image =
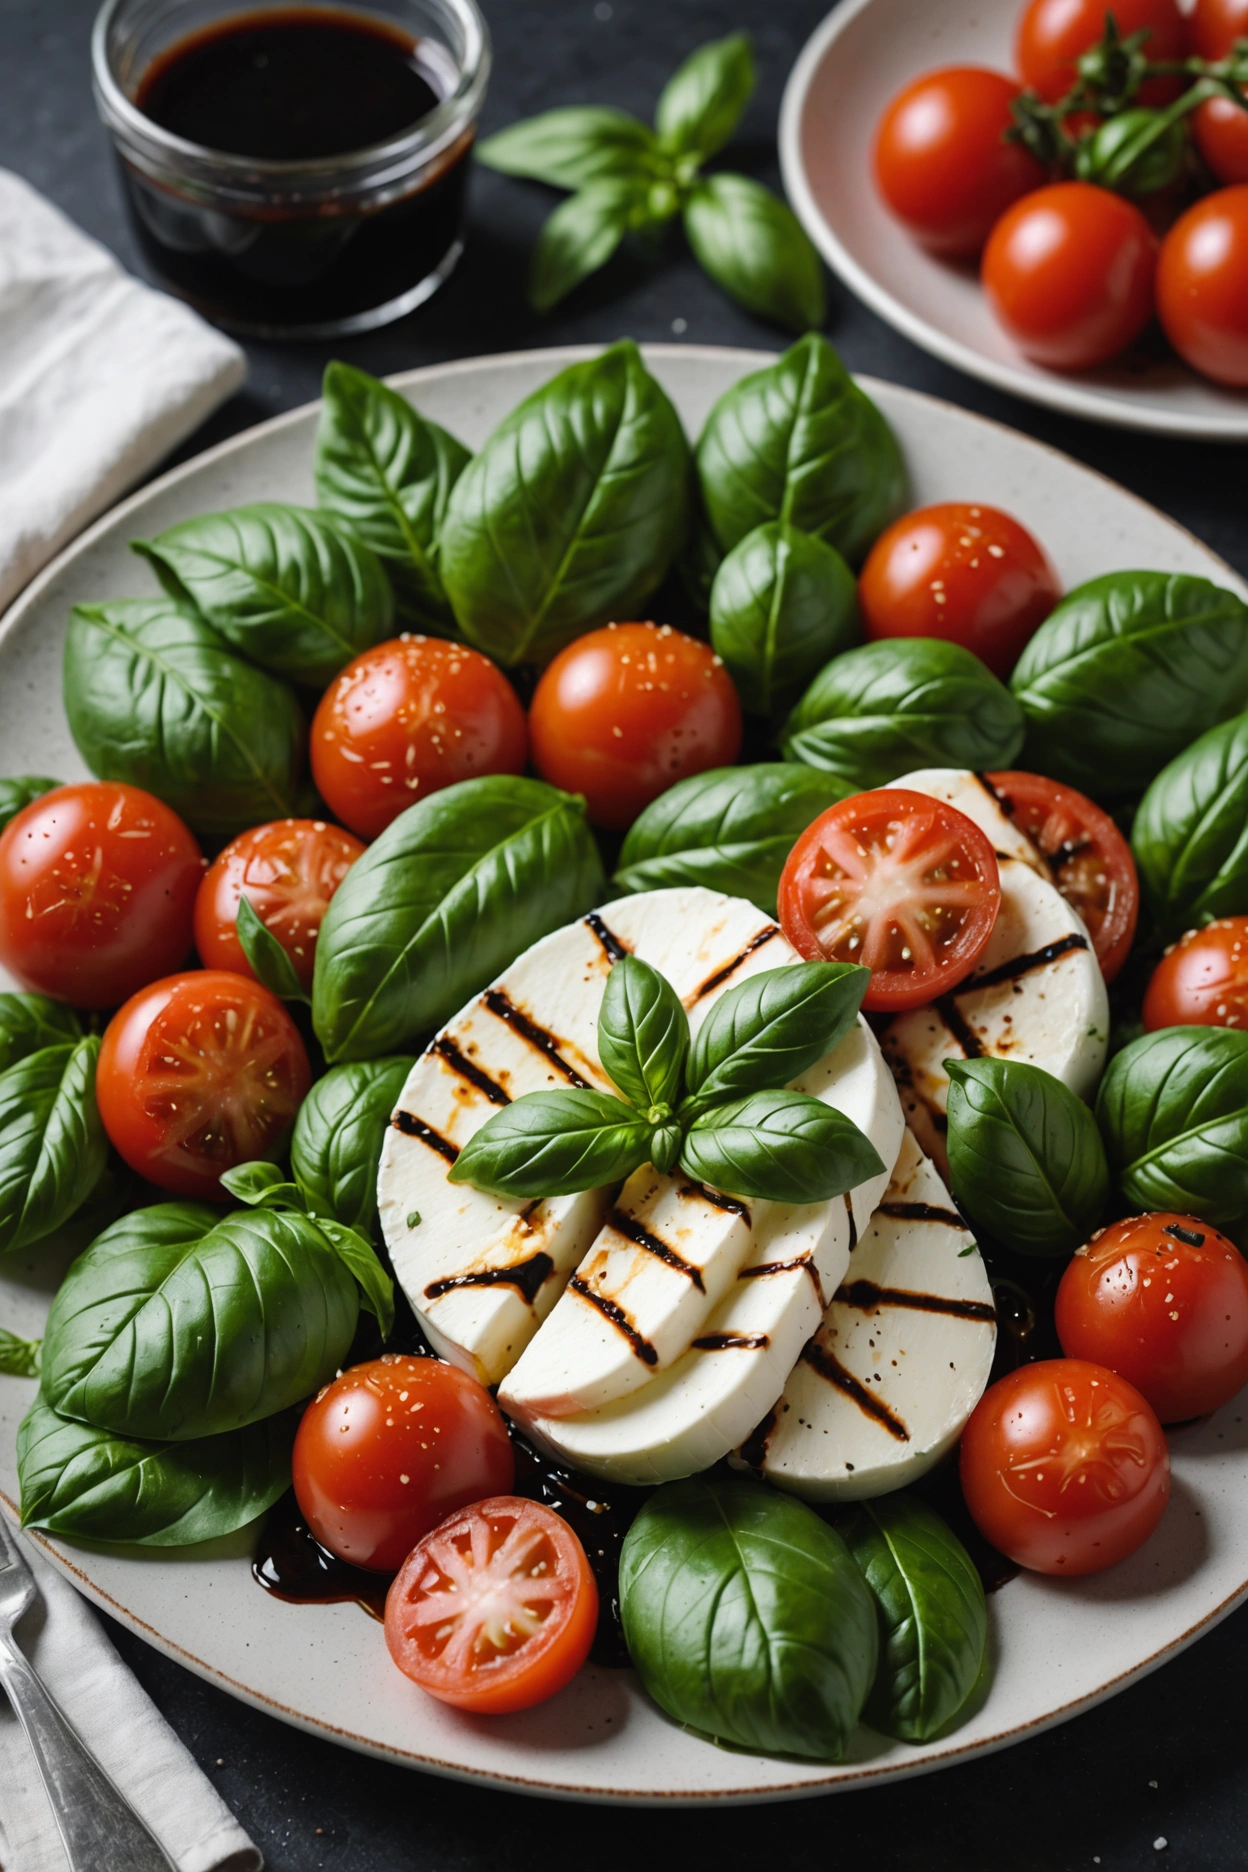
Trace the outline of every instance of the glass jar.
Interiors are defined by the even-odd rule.
[[[426,300],[448,276],[462,251],[466,174],[490,67],[489,33],[474,0],[334,0],[328,5],[238,7],[237,0],[106,0],[96,20],[92,45],[94,86],[99,112],[112,137],[137,238],[156,281],[229,330],[262,338],[321,338],[364,331],[401,316]],[[292,20],[359,21],[402,45],[437,101],[425,116],[388,140],[342,154],[295,160],[256,158],[205,147],[166,130],[139,106],[144,80],[164,54],[213,31]]]

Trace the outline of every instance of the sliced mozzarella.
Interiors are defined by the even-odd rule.
[[[997,855],[1020,860],[1047,880],[1051,880],[1051,872],[1046,860],[1035,844],[1015,826],[986,777],[973,771],[953,768],[932,768],[913,772],[890,783],[897,788],[912,790],[946,802],[972,820],[988,837]]]
[[[983,1261],[936,1170],[907,1131],[885,1198],[850,1258],[848,1275],[796,1365],[777,1407],[758,1426],[739,1456],[780,1487],[810,1500],[863,1499],[890,1492],[918,1479],[953,1446],[988,1382],[996,1336],[994,1300]]]
[[[944,1139],[949,1081],[943,1065],[948,1058],[988,1056],[1030,1062],[1055,1075],[1085,1099],[1094,1094],[1106,1055],[1109,1014],[1105,984],[1082,919],[1055,887],[1017,859],[1000,858],[1001,907],[993,933],[971,976],[950,994],[929,1005],[896,1016],[885,1029],[882,1044],[897,1081],[907,1120],[944,1175],[947,1169]]]

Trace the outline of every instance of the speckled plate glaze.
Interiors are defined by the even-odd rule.
[[[852,1759],[837,1766],[777,1760],[716,1748],[671,1725],[648,1703],[632,1673],[588,1669],[555,1700],[527,1715],[490,1721],[465,1717],[424,1697],[389,1664],[379,1626],[353,1605],[300,1607],[272,1601],[251,1580],[247,1534],[195,1549],[147,1554],[41,1541],[51,1559],[93,1599],[143,1638],[244,1701],[310,1731],[386,1759],[469,1780],[583,1800],[686,1803],[789,1798],[920,1773],[1018,1740],[1102,1700],[1188,1645],[1248,1596],[1248,1412],[1234,1404],[1206,1424],[1174,1435],[1174,1500],[1158,1534],[1132,1560],[1098,1579],[1054,1583],[1035,1577],[1014,1580],[990,1600],[997,1677],[980,1714],[946,1741],[915,1749],[860,1731]],[[147,568],[127,550],[127,541],[203,511],[261,497],[310,502],[315,405],[279,418],[206,453],[120,505],[46,571],[0,623],[0,770],[83,776],[60,706],[60,666],[66,617],[71,603],[153,591]],[[1244,589],[1227,567],[1190,535],[1126,492],[1051,450],[960,410],[888,384],[867,382],[905,447],[916,503],[951,497],[1000,502],[1044,539],[1068,585],[1104,571],[1139,566],[1198,572]],[[522,397],[585,350],[547,350],[416,371],[394,380],[420,408],[475,446]],[[741,351],[654,346],[647,357],[694,435],[720,392],[766,357]],[[0,1322],[27,1337],[40,1334],[51,1292],[77,1242],[66,1240],[0,1262]],[[16,1513],[15,1431],[35,1389],[29,1381],[0,1377],[0,1499]]]
[[[1072,376],[1049,372],[1025,359],[997,325],[982,294],[974,265],[950,265],[927,255],[885,211],[870,173],[870,156],[878,117],[892,96],[925,69],[968,63],[1011,72],[1013,32],[1024,0],[844,0],[813,34],[792,70],[779,119],[782,169],[789,200],[825,259],[858,296],[912,341],[950,364],[1016,395],[1090,420],[1157,433],[1226,441],[1248,438],[1248,393],[1224,388],[1198,376],[1150,339],[1121,362]]]

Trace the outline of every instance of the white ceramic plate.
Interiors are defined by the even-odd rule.
[[[886,211],[874,188],[869,162],[876,124],[885,105],[904,85],[927,69],[970,63],[1011,72],[1013,31],[1023,0],[844,0],[813,34],[790,76],[780,117],[780,152],[785,185],[794,209],[828,263],[873,310],[921,347],[968,373],[1018,396],[1091,420],[1158,433],[1225,441],[1248,438],[1248,396],[1198,377],[1175,358],[1133,359],[1075,375],[1051,373],[1023,358],[996,323],[979,286],[976,268],[946,264],[925,253]]]
[[[1015,1741],[1103,1699],[1184,1647],[1248,1596],[1248,1431],[1235,1405],[1204,1426],[1174,1438],[1174,1498],[1159,1532],[1134,1559],[1098,1579],[1052,1583],[1037,1577],[1014,1580],[990,1601],[997,1676],[983,1711],[947,1741],[915,1749],[860,1732],[853,1761],[831,1768],[719,1750],[672,1726],[647,1702],[631,1673],[587,1669],[561,1696],[529,1715],[489,1721],[464,1717],[423,1696],[389,1664],[378,1625],[353,1606],[293,1606],[270,1600],[251,1579],[246,1534],[194,1550],[128,1554],[43,1540],[50,1557],[92,1598],[137,1633],[232,1694],[302,1727],[375,1755],[468,1779],[584,1799],[683,1802],[791,1797],[913,1774]],[[315,405],[276,419],[199,457],[122,504],[40,577],[0,624],[0,772],[40,771],[70,779],[84,775],[60,709],[60,668],[66,616],[71,603],[153,591],[151,578],[126,541],[200,512],[259,497],[310,502]],[[1193,571],[1244,589],[1227,567],[1190,535],[1120,488],[1026,438],[947,405],[887,384],[867,382],[905,447],[916,502],[952,497],[1000,502],[1047,543],[1068,585],[1104,571],[1140,566]],[[502,415],[556,370],[588,352],[545,350],[413,372],[394,380],[423,411],[477,446]],[[767,359],[753,352],[654,346],[646,357],[673,397],[692,435],[721,391]],[[0,1323],[25,1336],[38,1336],[69,1242],[0,1262]],[[15,1510],[14,1433],[35,1389],[31,1382],[0,1377],[0,1497]]]

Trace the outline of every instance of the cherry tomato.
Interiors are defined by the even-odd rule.
[[[487,1390],[471,1375],[433,1358],[384,1353],[380,1358],[348,1368],[306,1407],[296,1435],[292,1459],[295,1496],[310,1530],[323,1547],[355,1565],[378,1571],[396,1571],[419,1541],[449,1513],[514,1486],[514,1457],[504,1418]]]
[[[323,821],[288,819],[249,829],[230,842],[211,865],[200,885],[194,911],[195,946],[207,968],[224,969],[255,979],[236,932],[239,900],[244,893],[262,922],[285,949],[305,990],[311,987],[317,937],[328,904],[349,869],[366,848],[354,835]]]
[[[778,890],[779,917],[786,938],[805,959],[859,963],[871,969],[872,977],[863,1005],[870,1010],[889,1011],[924,1005],[965,979],[989,939],[1000,905],[999,870],[991,844],[979,827],[950,805],[905,789],[888,788],[858,794],[828,809],[805,830],[791,850]]]
[[[1018,23],[1015,52],[1016,64],[1023,82],[1051,104],[1064,96],[1076,82],[1075,59],[1099,43],[1106,29],[1106,16],[1111,12],[1122,38],[1144,29],[1150,34],[1143,48],[1148,59],[1160,63],[1184,57],[1184,23],[1175,0],[1031,0]],[[1177,96],[1182,84],[1177,78],[1166,77],[1149,80],[1141,89],[1138,100],[1146,105],[1165,103]]]
[[[733,682],[710,647],[665,625],[627,623],[609,625],[577,639],[556,656],[538,683],[528,718],[534,763],[542,777],[556,786],[586,795],[590,821],[607,828],[624,830],[648,803],[680,779],[736,761],[742,736],[741,708]]]
[[[874,150],[875,182],[889,209],[926,248],[950,258],[976,256],[1002,211],[1045,181],[1045,170],[1021,144],[1003,138],[1012,121],[1010,106],[1020,89],[1010,77],[970,65],[929,72],[909,85],[891,101],[879,123]]]
[[[1164,331],[1174,348],[1191,367],[1218,382],[1237,387],[1248,386],[1248,184],[1217,190],[1187,210],[1163,238],[1157,274],[1157,309]]]
[[[1248,183],[1248,112],[1224,96],[1210,99],[1198,107],[1192,117],[1192,130],[1201,155],[1216,178],[1224,184]]]
[[[1118,354],[1140,334],[1152,314],[1157,243],[1146,219],[1136,206],[1107,190],[1082,182],[1063,182],[1039,189],[1006,212],[993,230],[983,254],[982,278],[989,301],[1004,330],[1027,357],[1054,370],[1079,370],[1103,363]]]
[[[335,814],[364,839],[376,838],[407,806],[446,786],[481,775],[524,772],[527,744],[524,711],[509,681],[485,655],[464,645],[406,633],[361,654],[344,668],[325,691],[311,725],[310,760],[316,786]]]
[[[1197,1025],[1248,1028],[1248,916],[1221,918],[1201,928],[1189,931],[1166,951],[1150,979],[1142,1004],[1142,1019],[1146,1032],[1173,1026]]]
[[[422,1539],[403,1566],[386,1599],[386,1641],[395,1664],[420,1687],[442,1701],[481,1715],[504,1714],[531,1708],[562,1690],[584,1663],[595,1635],[598,1612],[598,1590],[582,1545],[573,1530],[552,1509],[525,1499],[505,1495],[480,1502],[450,1517]]]
[[[279,1153],[312,1079],[303,1040],[281,1001],[261,984],[231,972],[205,970],[170,976],[138,992],[113,1017],[104,1034],[97,1071],[97,1097],[105,1131],[125,1161],[144,1178],[179,1195],[224,1200],[219,1175],[238,1164]]]
[[[1130,1217],[1098,1232],[1089,1244],[1080,1248],[1062,1275],[1055,1302],[1055,1324],[1065,1354],[1107,1366],[1143,1394],[1162,1423],[1175,1423],[1216,1410],[1248,1383],[1248,1265],[1232,1243],[1205,1222],[1167,1212]]]
[[[1196,0],[1196,5],[1186,23],[1188,50],[1207,60],[1216,61],[1230,53],[1238,39],[1248,38],[1248,0]]]
[[[960,1476],[967,1507],[984,1537],[1021,1566],[1041,1573],[1073,1576],[1101,1571],[1136,1551],[1156,1528],[1170,1495],[1168,1448],[1155,1412],[1136,1388],[1102,1365],[1065,1357],[1025,1364],[992,1385],[981,1399],[961,1436]]]
[[[54,788],[16,814],[0,836],[0,961],[23,987],[89,1010],[115,1006],[153,978],[179,966],[189,954],[194,900],[205,864],[191,831],[165,804],[143,790],[118,782],[88,782]]]
[[[1105,981],[1113,980],[1130,951],[1138,921],[1140,894],[1136,865],[1128,844],[1111,817],[1080,792],[1036,774],[1014,771],[986,775],[1015,825],[1032,841],[1047,861],[1055,884],[1085,922]]]
[[[954,641],[978,655],[996,675],[1006,680],[1027,642],[1062,594],[1057,575],[1042,547],[1014,518],[994,507],[949,502],[919,509],[899,519],[879,537],[866,562],[859,580],[859,599],[867,638],[932,637]]]

